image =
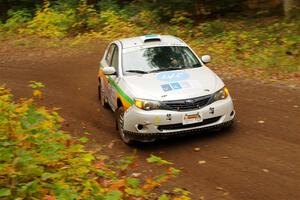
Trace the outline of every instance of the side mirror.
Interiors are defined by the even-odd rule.
[[[103,73],[106,75],[113,75],[117,72],[116,71],[114,67],[104,67],[103,69]]]
[[[211,56],[209,55],[205,55],[201,57],[202,62],[207,63],[211,62]]]

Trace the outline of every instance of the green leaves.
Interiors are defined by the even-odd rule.
[[[161,195],[158,199],[159,200],[170,200],[170,198],[165,194]]]
[[[89,141],[90,140],[86,137],[82,137],[78,139],[80,142],[85,143]]]
[[[23,99],[18,102],[13,102],[9,91],[0,86],[0,175],[1,179],[0,184],[0,197],[8,197],[11,199],[26,198],[31,199],[66,200],[85,199],[90,200],[99,199],[112,200],[141,198],[142,199],[150,199],[158,186],[180,173],[174,168],[168,166],[162,174],[144,179],[133,175],[136,169],[136,157],[134,152],[132,156],[124,156],[117,160],[108,159],[108,156],[103,155],[99,155],[98,151],[86,150],[82,143],[88,142],[88,137],[82,137],[80,138],[74,137],[60,129],[59,114],[43,107],[36,106],[33,99]],[[172,163],[152,155],[146,160],[150,163],[161,165],[170,165]],[[42,87],[39,84],[33,83],[37,87]],[[9,185],[12,189],[7,188]]]
[[[44,88],[45,86],[43,83],[34,81],[30,81],[29,83],[30,83],[28,86],[34,89],[40,88]]]
[[[118,190],[114,190],[114,191],[109,192],[104,196],[104,200],[120,200],[122,196],[122,192]]]
[[[83,154],[82,157],[84,161],[89,161],[87,162],[94,160],[95,159],[93,155],[89,154]]]
[[[171,175],[176,176],[181,172],[181,170],[171,167],[168,169]]]
[[[147,157],[147,162],[149,163],[153,163],[161,165],[167,165],[174,164],[168,161],[164,160],[161,158],[157,156],[151,155],[148,159]]]
[[[1,188],[0,191],[0,197],[4,197],[12,195],[11,194],[11,190],[7,188]]]
[[[140,186],[140,180],[136,178],[132,178],[130,177],[126,179],[128,185],[133,188],[136,188]]]
[[[21,119],[21,125],[26,129],[28,129],[38,124],[44,120],[45,119],[43,115],[41,113],[37,112],[35,106],[33,105],[28,106],[29,109],[25,116]]]
[[[4,146],[2,147],[1,143],[0,146],[0,162],[2,161],[6,161],[6,162],[10,161],[13,157],[13,156],[12,152],[13,153],[11,148],[8,148]]]

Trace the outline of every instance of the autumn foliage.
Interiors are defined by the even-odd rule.
[[[165,172],[159,175],[153,177],[146,174],[137,173],[135,156],[128,156],[116,161],[112,161],[96,150],[86,150],[84,145],[87,141],[86,137],[76,138],[61,129],[61,123],[63,120],[55,110],[38,106],[35,102],[35,98],[41,98],[42,94],[39,88],[44,86],[36,82],[31,82],[30,86],[34,89],[32,98],[23,98],[15,101],[10,91],[4,87],[0,85],[0,199],[36,199],[49,200],[62,199],[66,200],[81,199],[102,199],[106,200],[129,199],[158,199],[162,200],[171,199],[189,199],[187,191],[178,188],[173,191],[171,196],[160,192],[159,187],[171,178],[176,176],[180,171],[170,166],[173,164],[153,155],[146,160],[151,163],[165,166]]]

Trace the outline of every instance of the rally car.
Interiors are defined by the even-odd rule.
[[[177,37],[165,35],[145,35],[145,36],[129,38],[114,41],[109,44],[99,65],[98,82],[99,82],[98,89],[99,99],[103,107],[110,107],[116,114],[116,126],[122,140],[128,144],[137,141],[147,142],[162,138],[179,135],[185,135],[193,133],[200,133],[204,130],[211,129],[218,129],[230,126],[235,116],[235,113],[232,100],[228,89],[220,78],[211,70],[204,65],[211,60],[210,56],[205,55],[199,58],[187,44]]]

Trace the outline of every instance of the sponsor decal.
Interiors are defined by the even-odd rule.
[[[161,89],[162,87],[163,91],[168,92],[166,91],[171,91],[172,89],[172,87],[168,84],[163,84],[162,86],[161,84]]]
[[[172,88],[172,89],[176,90],[177,89],[181,89],[182,88],[181,85],[177,82],[173,83],[170,83],[170,84]]]
[[[156,78],[157,78],[157,80],[172,82],[185,80],[189,78],[189,74],[185,72],[180,72],[173,71],[169,72],[163,72],[158,74]]]
[[[200,88],[202,87],[199,81],[197,80],[187,80],[185,81],[173,82],[161,85],[160,85],[163,91],[166,92],[174,90],[177,90],[191,88]]]
[[[168,113],[166,116],[166,120],[171,121],[172,119],[172,115]]]

